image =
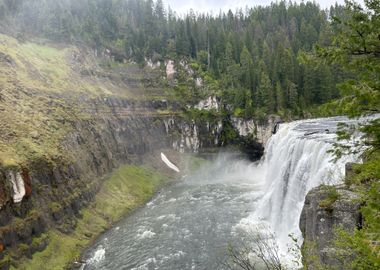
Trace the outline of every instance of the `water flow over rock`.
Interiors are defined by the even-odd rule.
[[[262,197],[254,207],[254,210],[247,219],[243,219],[239,225],[251,229],[255,226],[262,228],[263,224],[272,231],[277,240],[280,252],[285,262],[296,261],[300,262],[300,255],[298,251],[289,253],[290,248],[294,248],[296,238],[299,246],[302,242],[302,237],[299,227],[299,220],[306,195],[312,188],[322,184],[337,184],[343,180],[345,163],[358,160],[356,156],[347,156],[334,163],[332,155],[328,152],[336,138],[335,132],[338,121],[349,121],[344,118],[324,119],[299,121],[288,124],[282,124],[277,134],[272,137],[267,144],[265,156],[257,168],[264,172],[262,181],[264,182]]]
[[[300,264],[300,255],[296,250],[292,253],[288,253],[288,248],[293,246],[294,242],[288,235],[292,234],[301,246],[302,238],[299,226],[299,221],[306,195],[310,189],[321,184],[335,184],[343,181],[345,162],[358,160],[356,156],[348,156],[333,164],[331,155],[328,151],[336,140],[335,130],[338,122],[349,122],[345,117],[302,121],[281,125],[279,130],[268,142],[264,158],[258,164],[241,159],[241,155],[225,154],[205,162],[203,166],[176,184],[165,189],[143,208],[119,223],[117,228],[111,230],[101,237],[83,257],[87,263],[83,269],[119,269],[123,267],[130,269],[225,269],[221,262],[228,259],[227,247],[229,243],[239,245],[248,232],[257,232],[256,228],[263,232],[263,239],[275,240],[279,247],[282,261],[291,269],[296,269]],[[173,123],[168,122],[166,126],[168,131]],[[268,228],[274,235],[273,239],[268,232]],[[95,258],[103,258],[94,262]],[[298,265],[293,261],[299,261]]]

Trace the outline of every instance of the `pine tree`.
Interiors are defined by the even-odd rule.
[[[241,73],[241,80],[243,87],[247,88],[251,88],[252,84],[252,74],[253,66],[252,59],[251,55],[248,50],[247,47],[244,46],[244,47],[240,55],[240,59],[241,69],[240,67]]]
[[[268,75],[264,72],[262,72],[260,79],[259,87],[257,92],[258,105],[259,107],[263,107],[267,113],[274,113],[275,103],[273,92],[273,89]]]
[[[285,102],[285,98],[283,90],[279,81],[278,83],[277,81],[276,86],[276,108],[277,112],[278,112],[282,111],[285,107],[286,106]]]

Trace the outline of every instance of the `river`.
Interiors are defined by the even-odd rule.
[[[331,155],[328,151],[336,139],[335,131],[338,122],[355,123],[344,118],[334,118],[299,121],[281,125],[279,131],[269,140],[264,157],[260,162],[253,163],[231,154],[222,153],[195,172],[163,190],[146,205],[121,221],[113,228],[99,238],[83,257],[86,262],[82,269],[105,269],[110,270],[125,269],[226,269],[224,263],[228,258],[227,248],[229,244],[238,245],[248,231],[270,231],[275,240],[281,260],[291,268],[300,267],[300,254],[298,250],[289,253],[289,248],[302,244],[302,237],[298,224],[305,197],[310,189],[321,184],[336,184],[343,180],[345,163],[358,160],[357,156],[351,155],[334,163]]]

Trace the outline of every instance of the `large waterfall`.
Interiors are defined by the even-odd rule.
[[[357,156],[346,156],[334,163],[332,155],[328,151],[336,140],[335,132],[338,122],[351,122],[346,118],[332,118],[300,121],[280,125],[278,132],[267,142],[265,155],[260,162],[252,163],[236,153],[221,153],[203,164],[198,170],[192,171],[175,184],[164,189],[151,202],[120,222],[112,229],[99,238],[84,256],[84,269],[102,269],[106,270],[127,269],[158,269],[162,270],[181,269],[228,269],[222,262],[230,259],[226,248],[230,244],[235,245],[246,244],[246,232],[258,233],[271,243],[276,242],[282,261],[290,269],[297,269],[300,265],[300,255],[293,239],[297,239],[298,245],[302,245],[302,237],[299,227],[299,219],[307,192],[314,187],[323,184],[335,184],[343,181],[345,163],[358,160]]]
[[[242,220],[239,225],[248,228],[264,228],[270,231],[276,238],[280,253],[286,263],[300,261],[300,255],[291,248],[302,243],[302,237],[299,227],[299,220],[306,195],[312,188],[322,184],[337,184],[343,182],[345,163],[357,161],[357,156],[350,155],[333,162],[333,156],[328,152],[336,140],[335,134],[337,123],[343,121],[347,123],[349,119],[343,118],[329,118],[325,119],[298,121],[281,125],[279,131],[268,141],[265,154],[257,169],[261,171],[262,179],[252,176],[253,180],[263,182],[262,196],[254,206],[250,216]],[[297,243],[293,240],[297,238]]]

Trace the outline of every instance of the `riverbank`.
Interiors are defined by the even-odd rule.
[[[183,175],[195,170],[204,163],[204,159],[195,157],[188,154],[181,154],[172,150],[168,150],[164,153],[181,169],[181,173],[177,173],[168,168],[160,159],[160,152],[155,152],[150,155],[146,155],[136,164],[127,164],[116,169],[109,175],[105,177],[102,185],[93,202],[81,210],[81,218],[72,221],[76,223],[75,229],[70,232],[63,232],[56,229],[50,229],[38,238],[34,239],[32,244],[38,250],[39,246],[43,247],[40,252],[35,253],[32,257],[18,261],[17,265],[13,264],[10,269],[18,269],[39,270],[44,269],[55,270],[70,269],[76,261],[80,260],[81,253],[89,246],[103,233],[110,229],[114,224],[132,213],[151,199],[160,190],[173,183]]]
[[[232,153],[223,153],[207,161],[203,161],[199,169],[190,170],[186,177],[179,181],[162,189],[150,202],[119,222],[110,230],[100,236],[83,254],[83,260],[87,262],[84,269],[89,270],[148,269],[224,269],[221,263],[228,259],[228,244],[238,242],[241,236],[239,230],[235,231],[234,227],[241,219],[246,218],[256,198],[253,194],[258,191],[258,187],[251,178],[254,172],[255,164],[247,160],[238,157]]]
[[[79,258],[82,251],[102,233],[111,227],[117,221],[148,201],[155,193],[159,189],[174,179],[163,171],[158,170],[149,164],[144,163],[144,165],[125,165],[115,170],[104,182],[94,201],[87,207],[81,211],[81,217],[77,222],[75,230],[70,233],[64,233],[54,229],[50,230],[37,239],[33,240],[33,245],[37,246],[48,241],[46,248],[41,252],[35,253],[32,258],[21,261],[17,266],[15,264],[12,269],[48,269],[64,269],[69,267],[71,263]]]

